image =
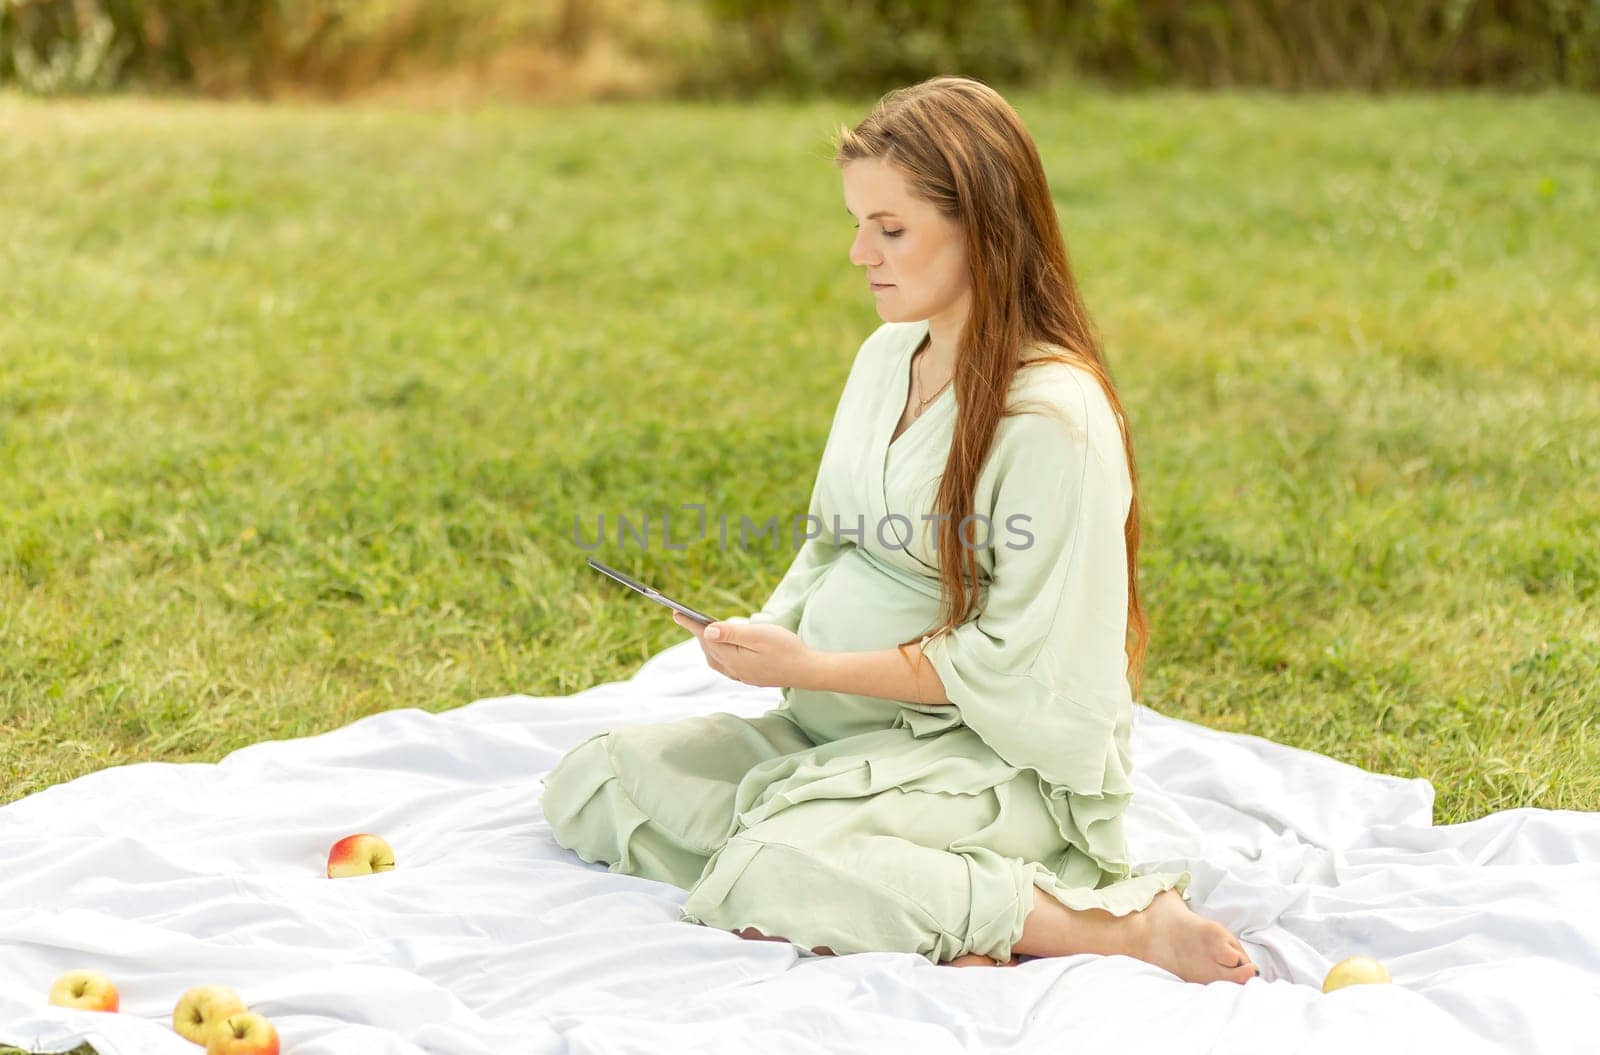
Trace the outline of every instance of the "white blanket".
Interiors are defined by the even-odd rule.
[[[653,656],[633,677],[565,697],[487,698],[444,713],[394,709],[315,737],[253,744],[214,764],[139,763],[95,772],[0,808],[0,1042],[55,1052],[88,1040],[103,1055],[199,1052],[169,1027],[176,997],[195,983],[229,984],[279,1028],[286,1055],[572,1052],[1035,1052],[1433,1052],[1592,1053],[1600,1051],[1600,814],[1519,808],[1448,828],[1430,825],[1434,790],[1427,781],[1377,774],[1255,737],[1221,733],[1140,707],[1133,740],[1137,792],[1127,826],[1137,869],[1192,870],[1194,908],[1237,932],[1264,976],[1248,983],[1189,984],[1139,959],[1090,955],[1042,958],[1011,968],[950,968],[897,952],[828,957],[676,921],[681,889],[588,866],[553,842],[537,807],[538,777],[591,731],[720,710],[753,717],[778,703],[778,690],[744,687],[708,669],[693,639]],[[121,989],[122,1011],[112,1014],[59,1009],[45,1002],[53,979],[78,966],[102,969]],[[380,833],[399,859],[394,871],[333,881],[323,875],[328,847],[345,833]],[[1359,952],[1382,960],[1394,982],[1320,993],[1331,964]]]

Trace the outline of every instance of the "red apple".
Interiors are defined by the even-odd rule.
[[[220,985],[198,985],[189,989],[179,998],[173,1013],[172,1023],[175,1031],[196,1044],[206,1045],[214,1025],[232,1015],[249,1010],[238,993],[229,987]]]
[[[278,1034],[272,1023],[262,1015],[254,1012],[244,1011],[226,1017],[214,1025],[207,1039],[206,1055],[279,1055],[280,1043]]]
[[[60,976],[53,985],[49,997],[49,1002],[54,1005],[86,1010],[116,1012],[119,1007],[119,992],[106,974],[90,969],[75,969]]]
[[[389,844],[379,836],[367,833],[360,833],[344,837],[334,844],[329,853],[327,869],[328,878],[336,878],[368,874],[393,869],[395,865],[395,855]]]

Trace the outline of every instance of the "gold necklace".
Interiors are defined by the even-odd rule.
[[[919,402],[912,418],[920,417],[922,412],[929,403],[940,395],[953,381],[953,374],[944,384],[940,386],[939,390]],[[920,361],[921,354],[929,345],[925,342],[918,350],[915,357]]]

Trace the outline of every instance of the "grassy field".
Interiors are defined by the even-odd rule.
[[[853,230],[825,144],[831,125],[860,118],[870,99],[748,108],[641,105],[436,112],[114,101],[50,105],[0,98],[0,803],[105,766],[145,760],[214,761],[245,743],[317,733],[387,708],[449,709],[490,694],[565,694],[618,677],[685,635],[665,615],[585,569],[572,521],[606,515],[614,533],[597,554],[723,615],[756,610],[789,561],[788,548],[722,546],[673,522],[686,551],[616,544],[614,521],[704,502],[713,520],[803,513],[835,399],[859,342],[879,324],[862,276],[845,258]],[[1130,411],[1147,513],[1144,581],[1155,634],[1142,702],[1161,712],[1435,783],[1439,824],[1518,806],[1600,810],[1600,242],[1600,100],[1572,97],[1110,96],[1061,92],[1013,98],[1040,143],[1080,280]]]

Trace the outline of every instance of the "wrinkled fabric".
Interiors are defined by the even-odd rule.
[[[751,927],[836,951],[911,951],[938,962],[974,951],[1009,960],[1039,888],[1068,906],[1123,915],[1143,909],[1165,888],[1187,896],[1188,871],[1132,874],[1122,823],[1131,796],[1129,738],[1134,704],[1125,675],[1126,561],[1122,531],[1132,494],[1116,415],[1092,375],[1059,361],[1023,365],[977,484],[974,509],[986,518],[964,536],[978,548],[980,611],[953,632],[930,637],[940,601],[934,499],[956,425],[954,385],[891,442],[908,394],[912,355],[929,329],[922,323],[884,324],[859,349],[837,406],[810,497],[804,542],[765,605],[749,621],[785,626],[820,651],[881,650],[918,637],[951,702],[940,706],[790,687],[758,728],[732,716],[618,729],[591,738],[549,776],[544,807],[559,841],[614,870],[663,879],[688,889],[682,919],[728,929]]]
[[[781,701],[779,690],[742,685],[712,671],[690,637],[650,657],[633,677],[566,696],[486,698],[445,711],[393,708],[313,736],[251,744],[214,763],[140,763],[104,768],[0,807],[0,1042],[36,1052],[64,1052],[88,1041],[100,1055],[193,1055],[200,1050],[171,1029],[173,1002],[191,984],[228,984],[279,1027],[286,1055],[425,1055],[814,1052],[1051,1052],[1083,1049],[1159,1055],[1281,1051],[1378,1055],[1591,1055],[1600,1014],[1599,813],[1515,808],[1454,825],[1432,825],[1433,788],[1425,778],[1375,773],[1259,736],[1215,730],[1140,708],[1134,727],[1135,793],[1128,815],[1131,858],[1142,869],[1195,868],[1195,909],[1233,930],[1264,975],[1247,983],[1187,984],[1158,965],[1127,956],[1045,956],[1005,970],[946,970],[905,954],[815,957],[788,943],[750,941],[678,920],[685,889],[588,864],[557,843],[535,804],[540,778],[583,741],[604,730],[725,711],[757,723]],[[384,834],[397,854],[393,871],[329,881],[322,873],[331,843],[358,830]],[[48,1004],[52,980],[74,966],[106,970],[123,994],[118,1014],[87,1012]],[[1378,957],[1395,981],[1321,994],[1327,970],[1355,953]],[[647,823],[634,830],[635,846],[656,834]]]

